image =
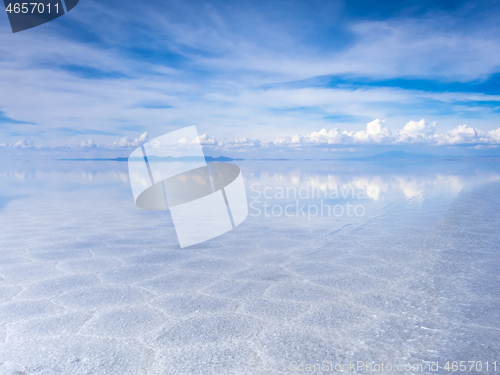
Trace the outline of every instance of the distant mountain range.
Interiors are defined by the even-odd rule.
[[[173,157],[168,156],[166,157],[149,157],[147,161],[169,161],[171,162],[182,161],[186,162],[203,160],[201,157],[177,157],[179,158]],[[63,159],[58,159],[56,160],[71,161],[113,161],[124,162],[130,159],[126,157],[119,157],[117,158],[85,158]],[[209,156],[205,156],[205,162],[217,162],[240,161],[245,159],[235,159],[223,156],[215,157],[216,158]]]
[[[251,160],[260,161],[295,161],[299,160],[304,161],[308,160],[329,161],[390,161],[404,160],[408,161],[415,160],[426,161],[437,160],[451,160],[475,158],[498,158],[498,156],[460,156],[421,154],[411,154],[401,150],[397,151],[390,151],[370,156],[366,156],[334,159],[297,159],[275,158],[249,159]],[[154,156],[152,157],[148,157],[148,161],[153,162],[158,161],[177,162],[181,161],[186,162],[200,161],[203,158],[194,156],[190,157],[169,157],[171,156],[161,157]],[[130,159],[126,157],[120,157],[116,158],[86,158],[64,159],[56,159],[59,160],[82,161],[113,161],[124,162]],[[242,161],[246,159],[238,158],[237,159],[224,156],[215,157],[209,156],[205,156],[205,162],[219,162]],[[141,160],[143,158],[136,158]]]

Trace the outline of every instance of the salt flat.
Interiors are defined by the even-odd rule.
[[[299,164],[240,162],[250,202],[261,209],[264,202],[283,207],[295,203],[295,199],[255,197],[266,187],[316,187],[319,191],[350,186],[366,193],[366,197],[328,199],[323,203],[343,205],[347,202],[365,207],[364,216],[316,216],[256,215],[256,210],[236,229],[205,243],[180,250],[169,213],[139,210],[135,207],[127,178],[126,164],[115,162],[64,162],[43,164],[13,163],[0,173],[0,225],[0,374],[291,374],[290,362],[343,364],[352,361],[399,364],[424,364],[422,373],[428,373],[426,363],[467,360],[500,362],[500,231],[500,173],[496,164],[479,162],[466,166],[456,163],[388,167],[362,162],[348,164],[310,161]],[[320,204],[317,196],[301,200],[301,204]]]

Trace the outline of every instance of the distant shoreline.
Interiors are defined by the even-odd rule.
[[[204,157],[205,162],[219,162],[242,161],[248,160],[255,161],[371,161],[375,162],[392,161],[416,161],[420,162],[431,161],[442,161],[490,159],[499,159],[500,157],[495,155],[477,156],[451,156],[453,155],[410,154],[403,151],[394,151],[375,155],[333,159],[320,158],[316,159],[312,158],[302,159],[274,158],[250,159],[236,158],[232,158],[224,156],[215,157],[209,156]],[[168,157],[157,157],[147,158],[151,162],[159,161],[166,162],[188,162],[201,161],[203,157],[179,157],[179,158],[167,156]],[[119,157],[115,158],[74,158],[54,159],[60,161],[110,161],[125,162],[130,159],[127,157]]]
[[[150,161],[183,162],[199,161],[203,158],[199,157],[182,157],[178,158],[172,157],[155,157],[154,159],[148,158],[149,162]],[[82,158],[60,159],[54,159],[60,161],[111,161],[124,162],[129,160],[129,157],[119,157],[117,158]],[[208,156],[204,158],[206,162],[216,162],[237,161],[241,161],[245,159],[235,159],[227,157],[221,156],[216,158]]]

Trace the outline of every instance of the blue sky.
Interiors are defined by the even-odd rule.
[[[0,142],[3,147],[67,147],[90,149],[125,149],[183,126],[196,125],[206,149],[216,153],[296,153],[304,149],[329,151],[354,150],[362,146],[379,145],[400,148],[409,144],[414,150],[443,149],[495,150],[500,143],[500,31],[498,2],[422,1],[237,1],[105,1],[83,0],[67,15],[35,28],[12,35],[6,14],[0,17]]]

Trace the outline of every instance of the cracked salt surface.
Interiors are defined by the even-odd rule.
[[[367,197],[350,203],[365,205],[365,217],[323,217],[251,216],[235,229],[208,242],[180,250],[169,213],[137,210],[133,203],[124,164],[109,162],[41,162],[3,165],[1,173],[0,212],[0,374],[290,374],[290,362],[306,363],[364,361],[395,363],[458,360],[499,360],[500,348],[500,232],[500,175],[497,164],[452,162],[392,167],[364,162],[239,162],[248,189],[254,183],[263,188],[316,186],[317,190],[348,186],[365,189]],[[284,206],[296,202],[272,198],[267,203]],[[266,199],[248,190],[249,202]],[[345,204],[346,199],[327,200],[327,204]],[[303,204],[320,204],[318,200],[310,199]]]

